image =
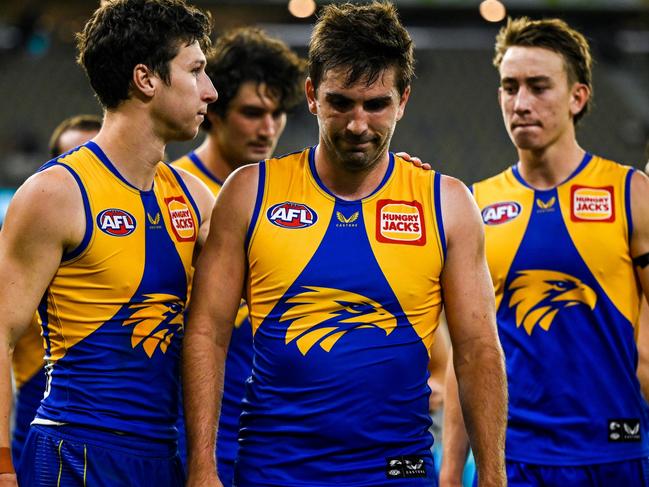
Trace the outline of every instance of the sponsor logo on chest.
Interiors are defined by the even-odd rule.
[[[163,199],[167,207],[172,230],[177,240],[181,242],[188,242],[196,240],[196,224],[190,209],[184,197],[181,195]]]
[[[500,225],[511,221],[520,215],[521,211],[521,206],[518,202],[511,201],[501,202],[494,203],[484,208],[481,213],[483,221],[485,225]]]
[[[571,220],[575,222],[613,222],[615,219],[614,196],[613,186],[596,187],[592,187],[577,185],[571,186]]]
[[[379,242],[388,243],[406,244],[422,246],[426,244],[426,238],[423,209],[420,203],[415,201],[378,200],[377,205],[376,237]]]
[[[292,202],[283,202],[272,206],[268,209],[266,215],[268,220],[275,225],[283,228],[296,229],[309,227],[315,224],[318,218],[316,212],[305,204]]]
[[[101,231],[112,236],[122,237],[132,234],[136,228],[136,220],[132,215],[124,210],[113,208],[102,210],[96,217],[96,224]]]

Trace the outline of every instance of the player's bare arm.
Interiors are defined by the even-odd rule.
[[[451,350],[446,372],[444,399],[445,404],[443,430],[444,434],[442,464],[440,471],[440,487],[461,487],[464,469],[469,449],[469,439],[467,435],[461,408]]]
[[[638,356],[637,374],[643,395],[645,400],[649,400],[649,306],[645,297],[644,299],[643,297],[637,326],[639,327],[637,338]]]
[[[240,302],[246,271],[246,256],[245,241],[257,191],[258,165],[242,167],[230,176],[224,186],[214,207],[207,241],[196,265],[195,284],[193,291],[183,348],[183,378],[185,414],[188,446],[188,486],[220,485],[216,477],[215,448],[215,434],[222,392],[225,360],[233,325]]]
[[[206,241],[210,226],[210,221],[215,199],[212,193],[202,181],[187,171],[181,168],[175,168],[180,174],[190,193],[197,205],[201,215],[201,222],[194,253],[194,260],[195,262],[200,252]]]
[[[459,396],[465,421],[475,456],[481,486],[500,486],[506,484],[504,461],[504,443],[507,412],[507,389],[503,354],[496,331],[494,291],[486,263],[484,244],[484,232],[478,209],[467,188],[458,180],[443,176],[441,188],[443,220],[447,238],[447,255],[442,276],[442,284],[446,316],[453,349],[453,360],[458,379]]]
[[[54,167],[33,176],[18,190],[9,207],[0,237],[0,277],[3,287],[0,297],[0,307],[2,319],[0,323],[0,447],[9,448],[9,421],[12,398],[10,370],[13,346],[29,325],[40,300],[57,269],[66,250],[71,250],[82,241],[85,225],[81,194],[72,176],[63,167]],[[15,485],[15,475],[0,475],[0,485]]]
[[[646,198],[649,187],[649,177],[640,171],[635,171],[631,180],[631,212],[633,223],[633,230],[630,247],[632,257],[634,261],[635,269],[643,290],[644,297],[639,320],[637,326],[641,327],[638,336],[638,343],[639,359],[637,372],[645,399],[649,393],[649,330],[643,329],[643,325],[649,324],[649,308],[645,302],[649,297],[649,203]]]

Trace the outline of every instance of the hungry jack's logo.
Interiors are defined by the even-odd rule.
[[[613,186],[597,187],[588,187],[574,184],[571,188],[571,220],[574,222],[611,222],[615,221],[614,193]]]
[[[388,243],[404,244],[422,246],[426,244],[426,237],[423,208],[419,202],[415,201],[398,201],[385,199],[377,201],[377,206],[376,237],[379,242]]]
[[[190,209],[183,195],[166,198],[164,200],[168,209],[172,230],[177,240],[181,242],[192,242],[196,240],[196,225]]]

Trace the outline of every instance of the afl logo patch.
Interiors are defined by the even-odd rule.
[[[165,198],[172,230],[177,240],[181,242],[193,242],[196,238],[196,227],[193,216],[187,203],[183,196],[176,196],[174,197]]]
[[[296,229],[309,227],[315,224],[318,218],[316,212],[305,204],[290,202],[283,202],[270,207],[267,212],[267,217],[270,222],[275,225],[284,228]]]
[[[482,210],[482,218],[485,225],[498,225],[506,223],[514,219],[520,215],[521,211],[521,205],[516,202],[511,201],[507,202],[500,202],[489,205]]]
[[[376,237],[379,242],[415,245],[422,246],[426,244],[426,236],[423,211],[421,203],[414,201],[378,200],[377,207]]]
[[[121,237],[129,235],[134,232],[136,225],[136,220],[131,214],[123,210],[114,208],[102,210],[97,216],[96,221],[97,225],[100,230],[108,235]]]

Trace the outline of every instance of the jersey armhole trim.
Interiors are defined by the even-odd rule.
[[[73,177],[77,183],[82,197],[84,209],[86,226],[83,239],[77,247],[70,251],[65,253],[62,257],[62,264],[68,263],[72,260],[80,256],[87,248],[91,239],[93,231],[93,224],[90,204],[87,192],[80,177],[74,169],[63,163],[57,162],[47,166],[59,165],[65,168]],[[45,165],[42,169],[46,169]]]
[[[182,177],[178,171],[169,164],[164,164],[169,168],[176,179],[181,188],[187,197],[195,212],[197,216],[198,220],[198,226],[200,227],[202,223],[202,217],[199,209],[191,193],[188,189]]]
[[[251,218],[247,232],[245,242],[245,248],[247,252],[249,251],[253,233],[257,225],[257,223],[261,209],[263,200],[266,180],[266,161],[261,161],[259,164],[259,172],[257,192],[254,209]]]
[[[628,241],[630,242],[632,237],[633,229],[633,222],[631,208],[631,180],[633,175],[635,171],[635,168],[630,168],[626,175],[625,184],[625,207],[627,222]]]
[[[439,172],[435,172],[434,179],[434,200],[436,220],[440,242],[442,247],[442,252],[444,260],[446,260],[447,249],[446,240],[444,229],[442,212],[441,203],[441,175]]]

